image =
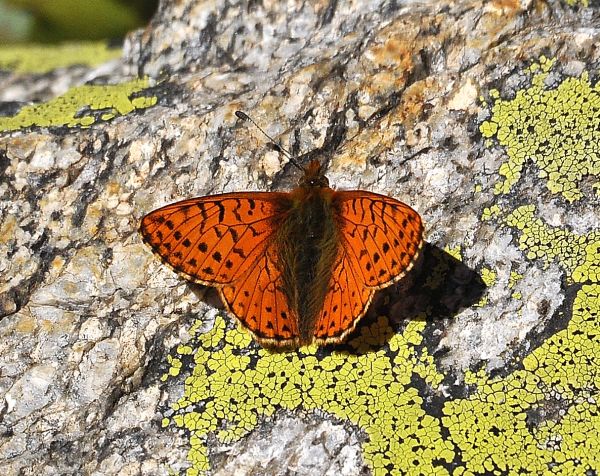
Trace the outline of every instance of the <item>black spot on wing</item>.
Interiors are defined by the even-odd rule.
[[[224,221],[225,213],[225,208],[221,202],[217,201],[214,201],[216,202],[212,202],[219,208],[218,222],[221,223]]]

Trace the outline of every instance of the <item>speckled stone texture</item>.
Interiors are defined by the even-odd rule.
[[[390,1],[184,1],[163,1],[149,27],[128,36],[121,55],[93,49],[84,54],[53,54],[50,68],[37,48],[21,63],[0,47],[0,467],[6,475],[155,475],[570,474],[597,474],[600,470],[600,374],[594,362],[600,357],[600,91],[598,84],[600,17],[597,7],[580,3],[509,1],[406,4]],[[136,234],[141,216],[170,201],[224,191],[289,189],[300,176],[287,159],[267,147],[263,137],[233,114],[238,108],[247,112],[296,156],[321,159],[333,187],[383,192],[409,204],[423,216],[428,244],[419,271],[377,297],[363,324],[343,347],[272,353],[260,348],[227,316],[213,291],[187,283],[155,259]]]

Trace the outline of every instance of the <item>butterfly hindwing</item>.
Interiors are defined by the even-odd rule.
[[[341,341],[354,327],[357,320],[357,316],[361,316],[371,300],[374,290],[368,288],[363,285],[361,272],[356,268],[351,261],[348,254],[340,249],[339,259],[332,272],[322,309],[316,321],[314,332],[317,343],[333,343]]]
[[[292,315],[285,295],[282,291],[282,280],[273,241],[273,236],[287,212],[289,205],[289,194],[280,192],[242,192],[200,197],[171,204],[150,213],[143,218],[140,229],[143,239],[162,260],[186,278],[202,284],[216,286],[229,309],[260,340],[273,343],[293,341],[297,333],[296,317]]]
[[[366,191],[341,191],[334,194],[333,203],[336,214],[341,238],[336,263],[333,270],[323,308],[316,321],[315,336],[320,343],[340,342],[353,330],[356,324],[366,311],[376,289],[381,289],[402,278],[413,267],[423,243],[423,226],[419,215],[407,205],[389,197]]]
[[[256,339],[264,345],[275,345],[286,346],[295,344],[298,336],[298,321],[293,310],[289,306],[287,297],[282,287],[283,279],[278,262],[278,256],[271,245],[252,267],[241,277],[229,285],[223,286],[220,290],[221,297],[233,314],[237,316],[254,335]]]

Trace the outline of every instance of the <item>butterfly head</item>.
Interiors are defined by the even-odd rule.
[[[329,181],[327,177],[323,173],[321,164],[316,160],[312,160],[304,170],[304,176],[300,179],[299,184],[300,187],[309,188],[322,188],[329,187]]]

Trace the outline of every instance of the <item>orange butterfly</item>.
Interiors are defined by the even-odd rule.
[[[375,291],[390,285],[404,276],[413,266],[423,245],[423,226],[419,214],[403,203],[389,197],[366,191],[338,191],[331,189],[318,161],[311,161],[297,187],[290,192],[249,192],[227,193],[184,200],[158,209],[143,217],[140,228],[143,239],[166,264],[191,281],[216,287],[226,307],[253,335],[260,344],[266,346],[291,347],[313,343],[321,345],[343,342],[367,310]],[[239,110],[238,118],[252,120]]]

